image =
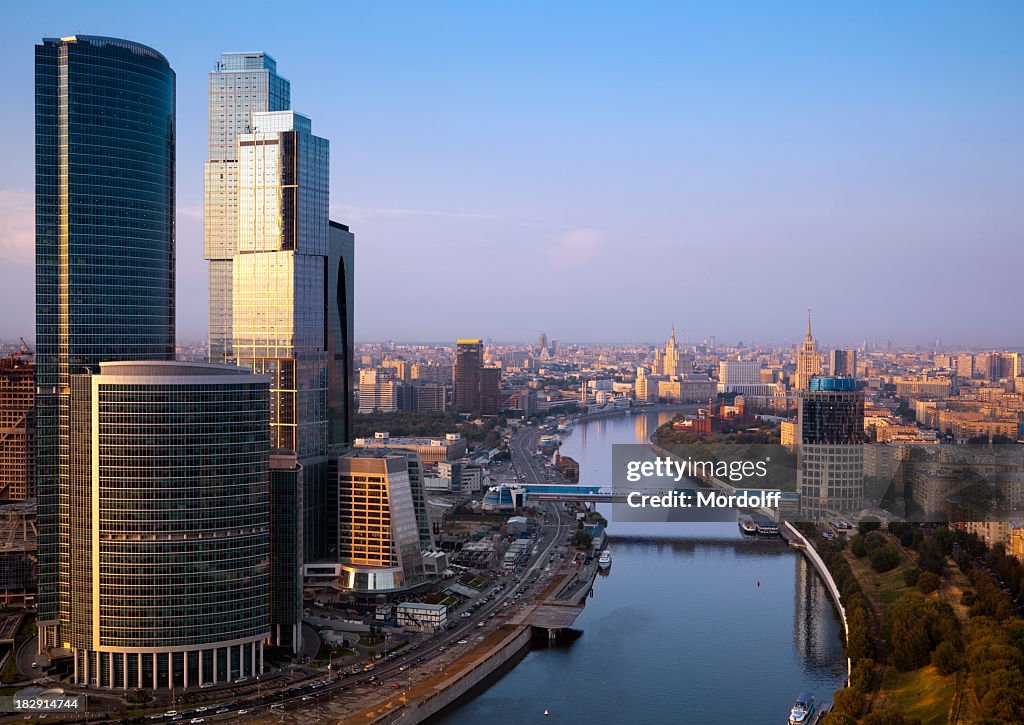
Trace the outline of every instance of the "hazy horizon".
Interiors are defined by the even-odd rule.
[[[532,342],[542,328],[554,339],[659,343],[674,322],[690,343],[715,334],[721,345],[796,342],[804,335],[806,307],[814,307],[814,334],[825,345],[859,345],[862,340],[927,345],[1022,348],[1021,325],[1011,326],[1024,259],[1024,223],[1019,199],[1024,180],[1024,46],[1018,41],[1024,6],[903,4],[677,7],[655,3],[614,6],[527,3],[504,7],[457,4],[381,6],[306,3],[300,13],[275,13],[276,2],[238,6],[178,2],[172,14],[127,2],[12,4],[0,35],[6,111],[0,118],[5,162],[0,177],[0,337],[34,339],[34,167],[33,46],[44,37],[89,34],[131,38],[163,52],[177,73],[177,202],[178,340],[206,337],[206,263],[202,256],[202,166],[207,154],[207,75],[223,51],[266,50],[291,82],[293,108],[312,117],[313,132],[331,140],[331,217],[350,225],[356,236],[356,340],[452,340],[467,336]]]

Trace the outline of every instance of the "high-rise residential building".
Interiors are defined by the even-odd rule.
[[[339,455],[336,460],[337,532],[336,542],[342,587],[350,591],[369,593],[406,588],[422,576],[421,541],[409,472],[409,457],[406,452],[366,449],[356,449]]]
[[[232,265],[237,251],[239,188],[238,182],[239,136],[253,131],[252,119],[253,113],[285,110],[290,107],[290,86],[288,81],[277,74],[275,60],[264,52],[224,53],[209,76],[208,160],[204,167],[204,239],[205,257],[209,262],[209,357],[212,362],[226,362],[232,358],[232,324],[233,278]]]
[[[469,413],[480,412],[480,389],[481,371],[483,367],[483,342],[479,339],[460,339],[457,343],[454,373],[454,383],[455,387],[454,396],[455,410],[460,413]]]
[[[808,310],[807,331],[804,343],[798,351],[794,387],[798,390],[806,390],[812,378],[822,374],[821,359],[817,344],[812,335],[810,310]]]
[[[70,454],[74,462],[65,494],[69,517],[62,533],[68,567],[61,595],[66,608],[63,635],[73,654],[73,683],[106,688],[187,689],[262,673],[264,641],[269,638],[269,380],[232,366],[197,363],[145,361],[100,363],[98,372],[71,375]]]
[[[359,405],[358,412],[362,414],[378,412],[395,412],[398,408],[398,397],[397,384],[393,377],[393,371],[376,368],[364,368],[359,370]]]
[[[60,627],[71,623],[70,601],[60,599],[70,581],[68,538],[72,526],[80,524],[72,509],[59,505],[71,492],[71,378],[105,360],[173,360],[175,349],[175,75],[163,54],[129,40],[91,36],[45,38],[35,51],[36,187],[36,329],[38,554],[40,647],[70,644],[70,635]]]
[[[636,368],[636,376],[634,385],[636,401],[645,403],[652,401],[652,387],[649,373],[646,367],[641,366]],[[656,388],[658,384],[654,383],[653,387]]]
[[[829,354],[829,374],[833,376],[856,377],[857,371],[857,351],[854,349],[832,349]]]
[[[0,359],[0,501],[21,501],[34,498],[35,480],[35,446],[36,424],[35,401],[36,397],[35,366],[31,353],[16,353]]]
[[[854,378],[816,376],[809,381],[808,388],[799,392],[797,431],[798,456],[797,489],[800,495],[800,512],[811,519],[821,518],[828,512],[851,513],[863,507],[864,483],[864,393],[858,389]]]

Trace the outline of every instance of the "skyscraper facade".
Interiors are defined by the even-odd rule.
[[[832,349],[829,354],[829,375],[836,376],[856,377],[857,367],[857,351],[854,349]]]
[[[209,106],[208,159],[204,167],[204,241],[205,257],[209,262],[209,355],[212,362],[228,362],[232,356],[232,318],[233,282],[232,265],[237,247],[238,227],[238,137],[252,131],[252,114],[259,112],[286,110],[290,107],[290,86],[288,81],[277,74],[275,59],[263,52],[244,53],[224,53],[209,76],[208,102]]]
[[[856,511],[863,507],[864,483],[864,392],[857,389],[854,379],[846,377],[817,376],[811,379],[807,389],[799,393],[797,432],[798,452],[797,489],[800,494],[800,510],[803,515],[817,520],[829,512],[846,513]]]
[[[455,410],[460,413],[467,413],[480,412],[480,394],[481,372],[483,365],[483,342],[478,339],[459,339],[457,343],[454,373],[454,384]]]
[[[41,646],[68,643],[59,626],[69,622],[68,602],[60,599],[69,574],[66,559],[71,511],[67,506],[70,489],[70,396],[72,376],[94,367],[102,360],[173,360],[175,349],[175,225],[175,74],[162,54],[146,46],[126,40],[93,36],[46,38],[35,50],[36,157],[37,475],[39,574],[38,620]]]
[[[61,597],[67,605],[65,635],[74,655],[74,684],[123,689],[191,688],[261,673],[263,643],[269,636],[269,391],[267,378],[230,366],[175,362],[101,362],[98,372],[71,376],[70,454],[74,462],[66,495],[68,518],[65,535],[68,570]]]

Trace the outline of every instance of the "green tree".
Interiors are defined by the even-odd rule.
[[[854,687],[848,687],[838,690],[835,694],[833,700],[833,712],[851,717],[855,719],[859,718],[864,709],[865,699],[863,693],[858,689]]]
[[[869,554],[869,558],[872,568],[879,573],[883,573],[892,570],[898,566],[901,558],[899,550],[893,545],[889,544],[872,550]]]
[[[860,534],[865,536],[871,532],[876,531],[880,528],[881,523],[877,518],[870,516],[866,516],[858,523],[858,530]]]
[[[945,641],[940,643],[932,654],[931,659],[932,663],[940,674],[945,675],[951,674],[959,669],[961,665],[961,657],[955,646],[951,642]]]

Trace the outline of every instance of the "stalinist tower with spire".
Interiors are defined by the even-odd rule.
[[[807,331],[804,343],[797,353],[797,363],[794,381],[794,387],[798,390],[804,390],[809,388],[810,381],[813,376],[822,374],[821,357],[816,343],[813,338],[811,328],[811,310],[808,308]]]
[[[671,336],[667,342],[663,354],[660,350],[656,351],[654,368],[655,374],[671,377],[685,374],[686,362],[687,357],[678,344],[674,325],[673,324]]]

